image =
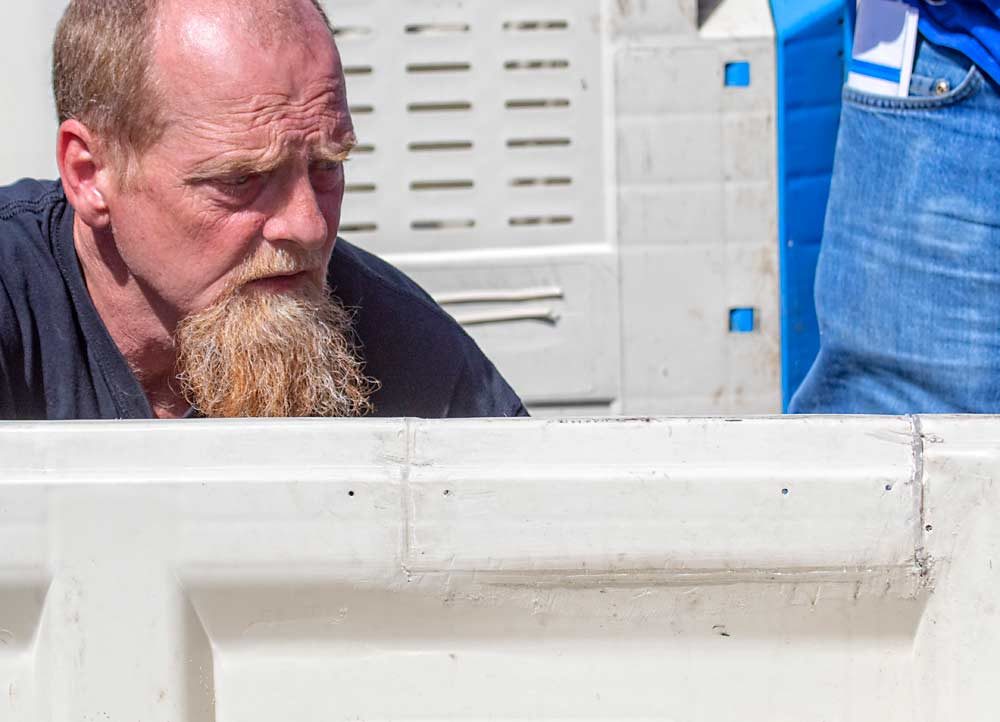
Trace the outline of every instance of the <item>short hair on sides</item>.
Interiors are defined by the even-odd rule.
[[[99,151],[107,153],[123,184],[127,184],[135,175],[137,159],[162,136],[166,126],[163,110],[163,99],[158,90],[152,61],[156,19],[162,0],[71,0],[57,27],[53,45],[52,84],[59,124],[75,118],[98,136]],[[311,5],[318,11],[332,36],[333,29],[319,0],[310,0]],[[277,0],[276,5],[288,0]]]

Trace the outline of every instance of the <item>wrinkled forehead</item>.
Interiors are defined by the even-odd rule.
[[[171,0],[163,4],[155,26],[154,67],[158,87],[168,109],[187,115],[197,115],[203,113],[253,111],[253,105],[268,105],[268,100],[295,105],[320,102],[328,105],[330,111],[347,113],[346,91],[339,55],[324,21],[308,0]]]

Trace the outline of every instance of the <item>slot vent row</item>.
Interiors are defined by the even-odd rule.
[[[403,28],[404,33],[410,35],[445,35],[469,33],[472,29],[470,23],[456,22],[407,23]],[[502,24],[502,30],[510,32],[566,31],[571,27],[569,21],[564,19],[549,19],[545,20],[527,20],[507,21]],[[374,33],[374,28],[370,26],[358,25],[346,25],[334,27],[334,36],[340,39],[360,38],[370,36]]]
[[[540,31],[565,30],[569,28],[569,22],[565,20],[557,19],[553,20],[536,20],[514,21],[508,21],[503,24],[503,29],[507,31]]]
[[[438,61],[440,62],[410,63],[405,66],[406,73],[413,74],[459,73],[470,72],[472,68],[472,63],[464,61]],[[512,71],[535,70],[562,70],[570,67],[570,61],[566,59],[536,59],[516,60],[512,59],[505,62],[503,66],[505,70]],[[375,67],[369,64],[361,65],[348,65],[343,68],[344,75],[350,77],[367,76],[374,75]],[[342,28],[340,33],[358,33],[360,29],[354,28]]]
[[[448,112],[465,112],[473,110],[473,105],[470,101],[458,100],[451,101],[431,101],[408,103],[407,108],[408,112],[415,113]],[[505,108],[512,110],[560,108],[571,107],[571,100],[564,98],[520,98],[505,101]],[[370,104],[356,104],[350,106],[350,112],[355,115],[373,114],[376,108]]]
[[[467,190],[475,188],[475,181],[471,179],[442,179],[438,180],[414,180],[409,185],[409,190],[419,192],[457,190]],[[564,187],[572,184],[572,177],[521,177],[511,179],[508,184],[512,187],[522,188],[535,187]],[[373,193],[377,191],[377,185],[373,183],[350,183],[345,186],[345,193]]]
[[[471,218],[438,218],[413,220],[410,224],[410,228],[415,231],[445,231],[474,229],[477,225],[476,220]],[[517,216],[508,218],[508,226],[513,227],[562,226],[573,224],[574,219],[573,215],[534,215],[532,216]],[[376,222],[361,222],[359,223],[345,223],[340,226],[339,231],[343,233],[374,233],[379,229]]]
[[[411,182],[410,187],[411,191],[433,191],[473,189],[475,184],[473,180],[464,179],[462,180],[439,180],[433,181],[429,180],[415,181]]]

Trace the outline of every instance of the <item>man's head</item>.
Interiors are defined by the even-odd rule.
[[[53,47],[53,89],[59,123],[76,118],[107,143],[106,152],[113,156],[125,176],[139,156],[160,137],[168,121],[164,113],[164,100],[158,91],[153,42],[155,38],[161,9],[170,0],[71,0],[58,26]],[[303,28],[303,7],[295,3],[266,3],[263,8],[253,4],[242,5],[242,19],[248,40],[258,37],[263,44],[273,37],[296,40],[295,33]],[[322,20],[332,38],[333,30],[319,0],[309,0],[309,4]]]
[[[344,189],[343,163],[354,141],[341,64],[327,20],[314,0],[73,0],[57,32],[53,80],[61,120],[57,157],[67,195],[117,284],[135,286],[165,328],[176,330],[180,364],[200,355],[185,347],[204,342],[212,361],[177,369],[190,399],[207,414],[242,415],[355,413],[363,410],[367,384],[355,359],[351,369],[337,368],[329,374],[357,388],[339,390],[350,402],[340,406],[303,398],[290,404],[249,400],[270,394],[294,398],[295,387],[257,390],[215,405],[200,391],[239,377],[254,378],[254,368],[283,363],[298,365],[272,374],[272,378],[325,373],[317,367],[332,360],[312,351],[335,330],[349,351],[349,319],[341,308],[331,315],[325,278],[339,223]],[[243,325],[246,342],[235,355],[233,330]],[[269,329],[252,343],[252,328]],[[244,363],[244,369],[221,368],[221,364]],[[349,364],[354,357],[348,354],[332,361]],[[212,372],[217,378],[194,378]]]

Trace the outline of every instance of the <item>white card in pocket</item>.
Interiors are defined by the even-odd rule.
[[[919,10],[897,0],[858,0],[853,51],[849,69],[847,85],[862,91],[882,95],[901,97],[908,97],[918,31]]]

